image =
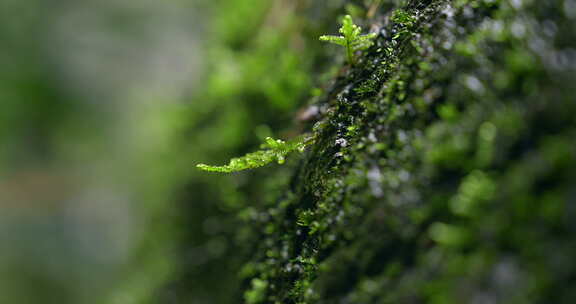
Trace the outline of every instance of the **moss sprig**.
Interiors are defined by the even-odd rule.
[[[197,168],[206,171],[228,173],[261,167],[275,161],[279,164],[284,163],[287,155],[295,151],[304,152],[305,147],[313,143],[315,137],[303,135],[289,141],[285,141],[278,139],[274,139],[270,137],[266,138],[264,143],[260,146],[261,150],[247,154],[241,157],[231,159],[228,165],[220,166],[214,166],[203,164],[198,164]]]
[[[373,39],[378,35],[375,33],[361,34],[361,28],[353,23],[352,17],[350,15],[346,15],[342,21],[342,25],[338,31],[342,34],[341,36],[327,35],[320,36],[320,40],[343,46],[346,48],[346,54],[348,62],[353,66],[356,62],[354,55],[357,51],[364,50],[371,46],[373,43]]]

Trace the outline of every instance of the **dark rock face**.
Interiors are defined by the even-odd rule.
[[[576,107],[574,78],[576,70],[576,1],[570,0],[454,0],[409,1],[402,5],[387,0],[367,23],[379,32],[375,45],[361,55],[356,67],[343,69],[325,89],[317,104],[320,116],[314,127],[319,139],[296,168],[289,186],[279,200],[245,216],[251,232],[242,240],[251,253],[241,272],[244,282],[244,298],[247,303],[570,303],[576,299],[576,220]]]

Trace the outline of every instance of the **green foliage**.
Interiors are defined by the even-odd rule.
[[[338,30],[343,36],[325,35],[319,37],[320,41],[325,41],[339,45],[344,46],[346,50],[347,59],[350,64],[354,65],[355,63],[354,53],[361,50],[365,50],[373,44],[373,40],[377,35],[376,33],[372,33],[364,35],[361,34],[361,28],[353,23],[352,17],[350,15],[346,15],[343,19],[341,28]]]
[[[361,68],[319,81],[314,100],[325,110],[315,129],[315,147],[296,168],[287,164],[273,171],[224,177],[196,172],[187,206],[186,236],[182,240],[182,258],[186,278],[171,285],[181,289],[168,295],[187,295],[191,302],[232,303],[243,299],[245,303],[408,303],[460,303],[488,299],[500,303],[571,303],[574,247],[573,209],[565,206],[575,186],[574,105],[571,101],[571,71],[565,67],[541,65],[576,41],[572,28],[574,20],[554,21],[557,33],[539,33],[538,24],[565,13],[552,1],[524,1],[521,8],[507,7],[505,1],[492,0],[456,1],[443,0],[421,1],[384,0],[372,19],[382,21],[381,39],[389,42],[385,48],[373,47],[364,53]],[[233,24],[222,27],[237,39],[233,43],[219,46],[201,95],[191,116],[198,121],[186,142],[192,145],[193,160],[204,156],[207,164],[222,158],[222,152],[241,155],[251,143],[241,136],[263,124],[277,131],[291,122],[278,116],[291,115],[306,96],[302,94],[319,69],[311,69],[313,46],[300,47],[300,38],[315,37],[326,32],[327,20],[313,20],[317,27],[268,32],[269,22],[262,30],[241,35]],[[527,48],[531,39],[542,41],[550,53],[540,57]],[[321,11],[331,24],[335,12],[316,1],[302,1]],[[255,159],[271,156],[264,163],[280,160],[271,153],[256,152]],[[277,20],[282,7],[261,20]],[[189,267],[190,253],[204,260]],[[229,1],[222,1],[222,9],[235,18],[236,10],[225,10]],[[487,11],[487,5],[502,4]],[[208,128],[205,117],[213,118]]]
[[[404,25],[409,27],[414,25],[415,21],[415,17],[403,10],[400,9],[393,12],[392,21],[399,24]]]
[[[232,158],[259,150],[258,146],[268,135],[266,127],[286,135],[294,128],[293,122],[294,114],[308,99],[314,76],[312,69],[322,50],[316,38],[324,32],[299,14],[301,9],[291,4],[296,2],[256,0],[196,0],[208,8],[203,25],[205,36],[199,38],[202,53],[211,55],[204,57],[200,86],[194,88],[191,100],[184,105],[185,112],[176,123],[182,126],[183,137],[180,149],[185,152],[186,158],[173,159],[191,176],[186,187],[192,195],[182,197],[177,225],[182,228],[181,261],[186,261],[189,253],[199,250],[204,257],[190,274],[176,279],[170,290],[180,301],[194,303],[230,303],[239,300],[234,291],[237,287],[237,274],[243,266],[236,235],[241,229],[239,215],[250,216],[250,210],[244,206],[256,207],[272,200],[284,186],[283,181],[288,179],[291,165],[275,166],[274,170],[255,170],[249,174],[226,176],[222,174],[209,174],[195,168],[197,163],[225,165]],[[214,232],[207,230],[205,222],[217,219]],[[254,138],[247,138],[247,134],[257,134]],[[325,18],[331,22],[333,18],[331,14]]]
[[[576,215],[567,198],[573,197],[576,148],[573,143],[575,104],[569,102],[572,84],[566,67],[551,66],[526,47],[531,39],[541,39],[552,55],[574,42],[574,19],[553,21],[558,26],[556,34],[541,32],[538,25],[552,15],[561,16],[565,8],[552,1],[524,1],[521,7],[493,6],[506,1],[434,1],[398,1],[377,12],[376,20],[391,20],[382,32],[382,39],[391,42],[387,48],[371,48],[364,56],[369,59],[351,73],[341,73],[325,88],[319,105],[327,108],[314,149],[298,169],[280,199],[270,200],[268,205],[253,206],[244,222],[253,228],[247,262],[253,272],[243,279],[247,282],[255,278],[267,281],[264,303],[459,303],[482,300],[486,296],[497,303],[573,303],[574,283],[568,279],[576,272],[576,264],[568,257],[575,256],[573,219]],[[516,31],[520,27],[526,30],[521,36]]]
[[[246,291],[244,295],[247,304],[252,304],[261,303],[263,299],[264,301],[266,290],[267,286],[268,288],[268,284],[266,281],[256,278],[252,280],[252,287],[251,289]]]
[[[207,171],[227,173],[239,171],[261,167],[275,161],[279,164],[283,164],[287,155],[292,152],[295,151],[303,152],[306,146],[313,142],[313,138],[302,136],[287,142],[279,139],[274,139],[270,137],[267,137],[261,146],[261,150],[255,152],[249,153],[242,157],[231,159],[228,165],[220,166],[213,166],[202,164],[196,165],[199,169]]]

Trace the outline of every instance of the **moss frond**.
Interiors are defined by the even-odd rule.
[[[238,158],[232,158],[228,165],[220,166],[214,166],[203,164],[198,164],[197,168],[206,171],[215,172],[228,173],[261,167],[273,162],[280,164],[284,163],[286,156],[292,152],[296,151],[303,152],[306,146],[313,142],[313,137],[307,136],[301,136],[289,141],[286,141],[267,137],[261,147],[262,150],[250,153]]]
[[[346,15],[343,19],[341,28],[338,30],[343,36],[326,35],[320,36],[320,40],[343,46],[346,48],[348,62],[353,65],[355,62],[354,53],[358,51],[366,49],[373,44],[373,40],[377,35],[376,33],[372,33],[363,35],[361,33],[361,28],[353,23],[352,17],[350,15]]]

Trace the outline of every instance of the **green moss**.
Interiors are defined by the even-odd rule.
[[[262,150],[255,152],[249,153],[242,157],[231,159],[229,164],[224,166],[213,166],[202,164],[197,165],[198,168],[205,171],[228,173],[257,168],[268,164],[275,161],[279,164],[283,164],[287,155],[295,151],[304,152],[305,147],[313,142],[313,137],[306,136],[302,136],[287,142],[282,140],[267,137],[261,147]]]
[[[414,16],[407,12],[401,9],[397,9],[399,10],[395,10],[391,18],[392,21],[399,24],[403,26],[410,27],[414,26],[416,20],[415,16]]]
[[[559,210],[567,210],[561,195],[567,195],[574,165],[567,156],[575,153],[573,145],[568,149],[567,137],[545,140],[552,129],[569,134],[575,132],[567,115],[561,123],[553,118],[563,107],[558,103],[541,103],[555,91],[567,92],[570,82],[550,82],[532,51],[518,48],[520,39],[493,31],[508,31],[522,21],[507,6],[496,1],[466,1],[453,4],[447,1],[409,2],[405,5],[380,14],[393,20],[356,67],[342,75],[320,99],[329,109],[316,130],[317,140],[287,191],[292,199],[285,205],[261,209],[275,215],[255,225],[273,225],[277,228],[253,249],[254,259],[267,265],[258,272],[269,280],[269,302],[296,303],[333,303],[347,299],[356,303],[460,303],[487,289],[498,301],[519,303],[552,297],[560,300],[569,298],[570,292],[563,285],[561,277],[543,276],[541,268],[548,264],[541,244],[552,243],[562,248],[560,257],[574,253],[564,242],[573,243],[573,238],[555,235],[549,229],[570,229],[564,224],[556,223],[546,227],[535,224],[557,218]],[[516,282],[505,286],[487,283],[504,267]],[[521,9],[529,15],[540,6],[555,10],[557,6],[534,2]],[[537,90],[530,86],[557,87],[553,91]],[[274,251],[274,261],[260,253]],[[537,113],[545,113],[545,130]],[[556,185],[542,193],[542,186],[547,183]],[[494,85],[493,79],[505,81],[507,85]],[[314,268],[301,262],[314,259]],[[529,209],[547,205],[541,212]]]
[[[561,1],[525,1],[517,8],[504,1],[432,1],[384,1],[372,21],[380,34],[352,67],[337,70],[313,99],[321,113],[312,130],[316,139],[299,163],[266,181],[278,185],[266,201],[253,199],[238,212],[244,230],[235,234],[238,247],[245,249],[242,292],[259,303],[461,303],[489,298],[497,303],[569,303],[574,297],[572,279],[576,266],[569,258],[576,254],[573,221],[576,212],[567,204],[576,186],[575,137],[572,68],[559,65],[552,59],[574,46],[573,18],[550,21],[551,16],[567,15]],[[251,199],[261,197],[269,189],[259,185]],[[266,284],[253,285],[255,279]],[[548,31],[539,25],[548,23]]]
[[[320,40],[330,42],[345,47],[347,56],[348,62],[353,65],[355,64],[355,53],[358,51],[364,50],[368,48],[372,45],[372,40],[376,37],[377,33],[372,33],[364,35],[361,34],[361,28],[353,23],[352,17],[349,15],[345,15],[342,21],[342,25],[339,31],[343,36],[324,35],[320,36]]]
[[[265,298],[265,295],[268,284],[266,281],[255,278],[251,281],[252,283],[252,287],[251,289],[246,291],[244,295],[244,298],[247,304],[253,304],[262,303]]]

